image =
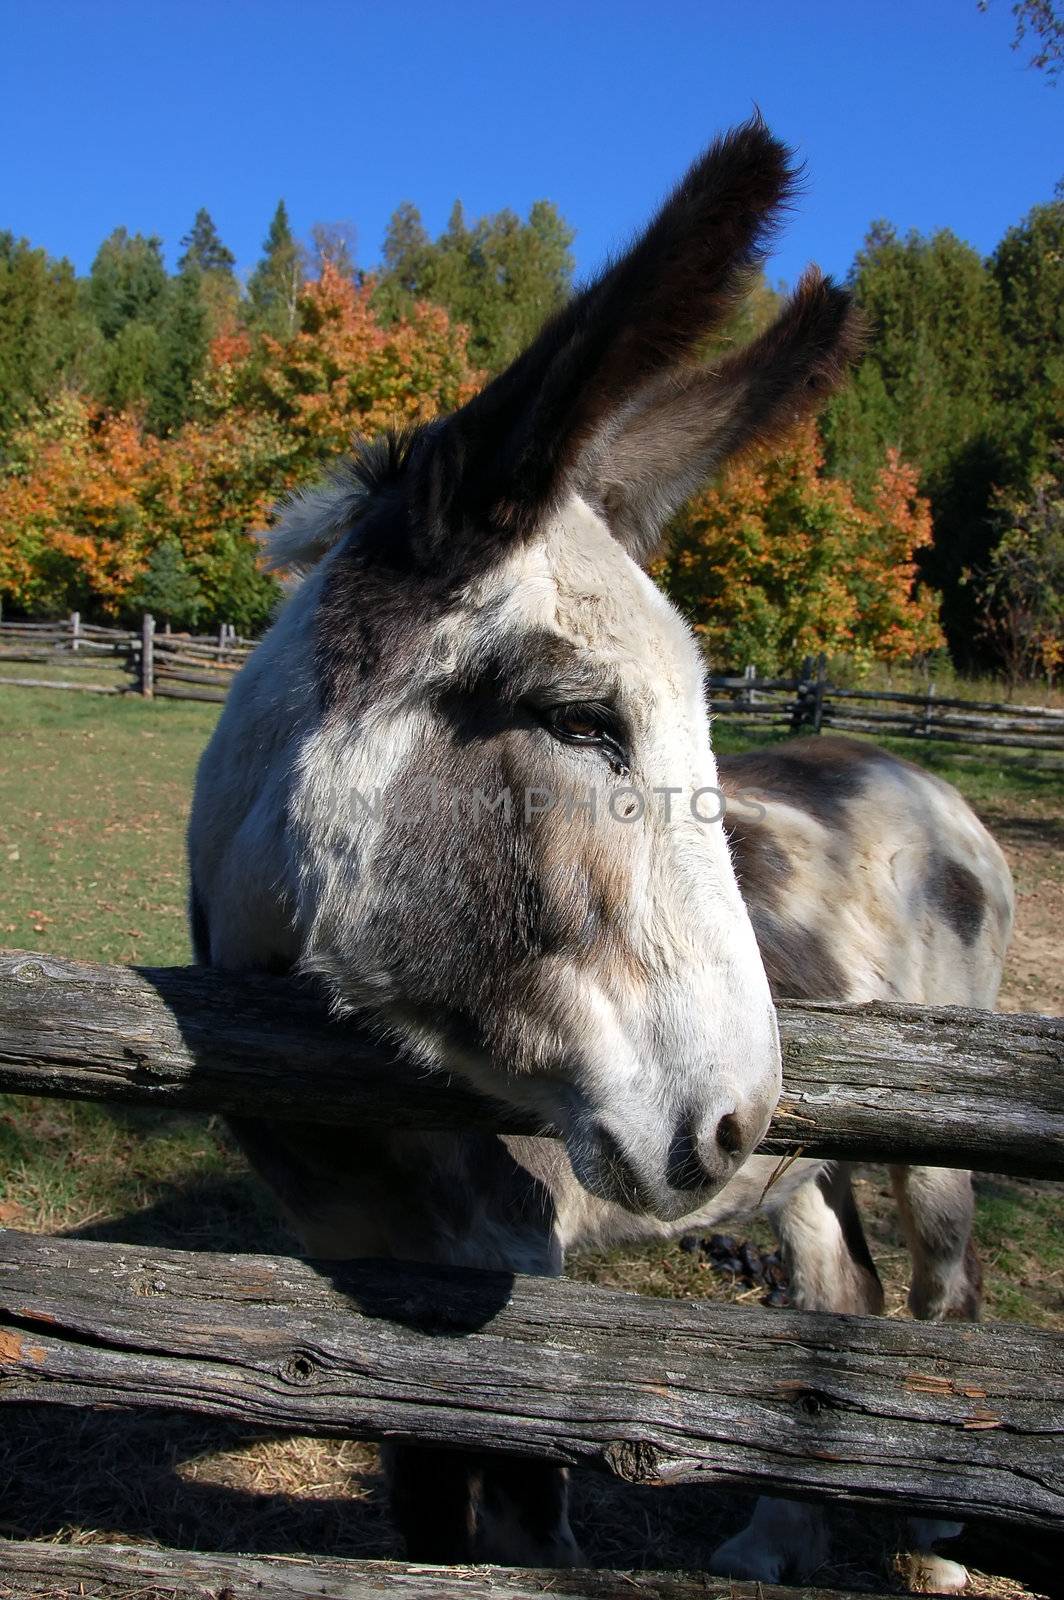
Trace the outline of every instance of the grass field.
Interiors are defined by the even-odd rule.
[[[195,763],[217,715],[216,707],[0,687],[0,944],[105,962],[186,963],[183,839]],[[84,1539],[109,1535],[218,1549],[313,1550],[372,1555],[396,1554],[372,1448],[332,1442],[275,1439],[179,1419],[57,1417],[28,1414],[6,1434],[0,1457],[0,1530],[26,1536]],[[216,1119],[169,1117],[10,1097],[0,1101],[0,1224],[129,1242],[223,1249],[292,1247]],[[1015,871],[1020,898],[1017,938],[1002,1000],[1010,1009],[1062,1010],[1059,931],[1064,922],[1064,778],[994,758],[979,765],[936,748],[915,753],[964,791],[1002,839]],[[978,1181],[978,1237],[987,1277],[987,1315],[1064,1329],[1064,1199],[1054,1186],[981,1177]],[[715,1541],[737,1527],[743,1508],[733,1499],[709,1511],[703,1490],[622,1492],[577,1475],[575,1523],[592,1559],[609,1563],[697,1565]],[[703,1255],[662,1247],[578,1258],[572,1270],[621,1287],[672,1296],[758,1300],[763,1291],[719,1276]],[[893,1315],[904,1315],[907,1264],[882,1172],[872,1170],[860,1178],[860,1198]],[[859,1541],[822,1579],[837,1584],[882,1579],[877,1554]],[[749,741],[721,726],[717,744],[736,749]],[[1022,1592],[999,1583],[982,1592],[998,1595]]]

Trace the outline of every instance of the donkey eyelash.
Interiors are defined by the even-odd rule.
[[[601,748],[607,756],[614,774],[625,775],[630,765],[623,732],[619,725],[616,713],[609,707],[599,702],[584,702],[568,701],[537,707],[538,715],[550,734],[562,742]]]

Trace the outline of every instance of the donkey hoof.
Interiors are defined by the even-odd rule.
[[[911,1594],[952,1594],[962,1592],[967,1587],[969,1574],[963,1565],[931,1552],[922,1551],[907,1553],[900,1556],[897,1563],[900,1576]]]

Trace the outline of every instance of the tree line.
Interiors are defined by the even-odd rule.
[[[441,235],[431,238],[415,206],[403,203],[390,220],[378,270],[362,270],[351,226],[317,224],[307,242],[297,241],[282,200],[246,284],[206,209],[196,214],[171,274],[159,239],[117,229],[102,243],[87,276],[12,233],[0,233],[0,600],[9,611],[129,617],[144,606],[184,627],[234,621],[246,632],[265,625],[277,596],[275,581],[261,572],[257,537],[279,495],[312,479],[352,436],[454,407],[510,360],[572,289],[572,230],[550,202],[471,220],[457,202]],[[902,237],[884,222],[872,226],[849,275],[870,327],[867,351],[848,390],[780,449],[735,464],[681,512],[670,553],[654,573],[686,611],[716,661],[782,669],[813,649],[862,661],[911,658],[948,647],[961,664],[994,659],[1015,677],[1057,673],[1064,654],[1064,203],[1059,196],[1016,223],[987,260],[949,231]],[[766,325],[781,299],[762,276],[706,358]]]

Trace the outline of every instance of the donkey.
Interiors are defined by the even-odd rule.
[[[374,1255],[557,1275],[577,1239],[663,1235],[756,1207],[767,1178],[757,1147],[780,1091],[780,1055],[772,991],[942,998],[990,967],[1005,902],[995,850],[955,794],[882,755],[806,756],[800,782],[794,754],[721,773],[711,750],[701,656],[685,623],[645,573],[672,512],[733,453],[773,439],[833,391],[861,342],[849,296],[812,268],[767,332],[708,367],[698,350],[741,297],[795,179],[788,153],[758,118],[718,140],[690,170],[634,245],[565,307],[506,371],[456,414],[358,448],[325,485],[292,503],[274,534],[273,562],[302,578],[232,689],[199,771],[190,829],[191,919],[197,959],[220,967],[316,973],[336,1012],[368,1018],[426,1066],[443,1069],[559,1130],[559,1141],[235,1121],[235,1133],[314,1256]],[[411,1559],[547,1564],[576,1561],[561,1470],[503,1458],[441,1457],[406,1445],[390,1451],[392,1501]],[[805,1162],[770,1192],[801,1304],[870,1307],[876,1296],[844,1172]],[[928,1314],[973,1309],[965,1253],[971,1196],[956,1179],[900,1177]],[[771,1571],[784,1559],[746,1542],[734,1562]],[[728,825],[708,796],[731,783]]]

